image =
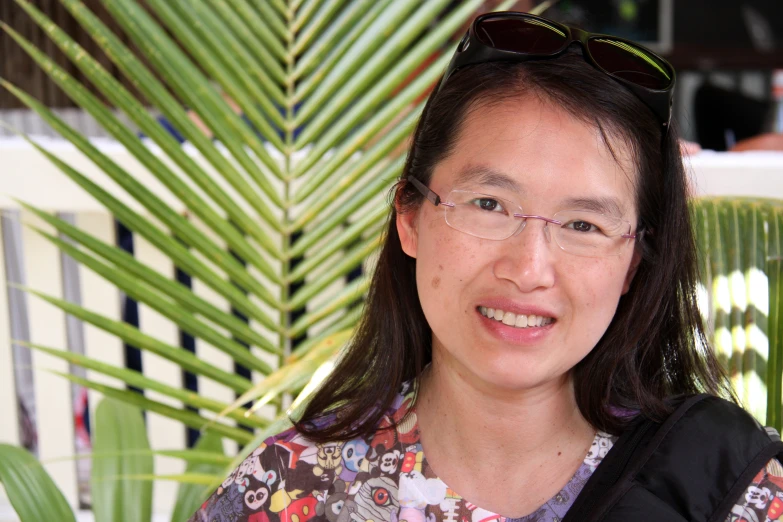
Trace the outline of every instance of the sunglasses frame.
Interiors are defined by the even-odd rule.
[[[460,42],[440,83],[442,86],[452,74],[463,67],[476,64],[501,61],[518,62],[552,59],[561,55],[575,42],[580,43],[585,60],[597,69],[623,85],[632,92],[656,114],[663,127],[668,128],[671,120],[674,88],[676,77],[674,69],[669,62],[653,51],[630,40],[606,34],[592,33],[531,14],[510,11],[489,13],[475,17],[468,31]],[[533,54],[499,49],[485,44],[476,35],[476,28],[484,21],[493,18],[533,19],[551,25],[563,31],[566,36],[560,49],[548,54]],[[667,68],[672,80],[668,87],[660,90],[642,86],[614,75],[602,67],[590,53],[588,41],[597,38],[606,39],[623,43],[644,51]]]

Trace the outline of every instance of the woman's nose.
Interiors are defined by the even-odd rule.
[[[547,288],[553,286],[555,278],[554,259],[549,225],[546,221],[535,219],[527,219],[523,229],[511,237],[503,241],[500,256],[495,263],[494,273],[497,278],[512,281],[522,292],[528,292],[540,288]]]

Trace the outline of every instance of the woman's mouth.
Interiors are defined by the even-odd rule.
[[[535,315],[516,314],[499,309],[488,308],[481,305],[478,309],[480,313],[486,317],[497,321],[509,326],[522,329],[540,327],[545,326],[554,322],[554,318]]]

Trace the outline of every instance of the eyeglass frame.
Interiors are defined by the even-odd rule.
[[[439,195],[413,176],[409,176],[404,179],[409,182],[429,201],[435,206],[441,206],[455,208],[456,203],[444,201]],[[562,225],[561,221],[538,215],[533,215],[519,214],[513,213],[512,217],[523,219],[519,229],[507,237],[495,241],[501,241],[513,236],[520,232],[524,227],[528,219],[538,219],[543,221],[547,224]],[[624,239],[631,239],[641,241],[645,233],[644,229],[640,229],[634,234],[622,234],[613,237],[620,237]],[[574,255],[579,255],[567,251],[556,241],[561,250]],[[455,228],[447,221],[448,225],[458,231],[463,233],[467,233]],[[495,240],[491,238],[482,238],[480,239]],[[631,224],[626,221],[630,228]],[[608,256],[599,256],[602,257],[610,257]]]
[[[588,32],[579,28],[568,26],[540,16],[524,13],[508,11],[487,13],[476,17],[471,24],[469,29],[458,45],[438,86],[438,90],[454,72],[463,67],[475,64],[500,61],[521,62],[556,58],[564,53],[575,41],[581,45],[583,58],[591,65],[627,88],[652,110],[664,129],[668,131],[672,116],[674,87],[676,82],[676,74],[672,65],[661,56],[647,48],[633,41],[612,35]],[[475,35],[476,27],[485,20],[491,18],[499,18],[504,16],[511,18],[524,18],[542,21],[564,31],[567,37],[561,49],[549,54],[532,54],[499,49],[485,44]],[[655,89],[643,86],[616,76],[605,69],[593,58],[588,46],[588,41],[594,38],[607,38],[630,45],[645,52],[666,66],[671,76],[671,82],[666,89]]]

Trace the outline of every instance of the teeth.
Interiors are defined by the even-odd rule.
[[[482,306],[479,309],[480,313],[486,317],[496,320],[510,326],[520,328],[545,326],[552,323],[554,319],[550,317],[539,316],[535,315],[518,315],[498,309],[489,308]]]

